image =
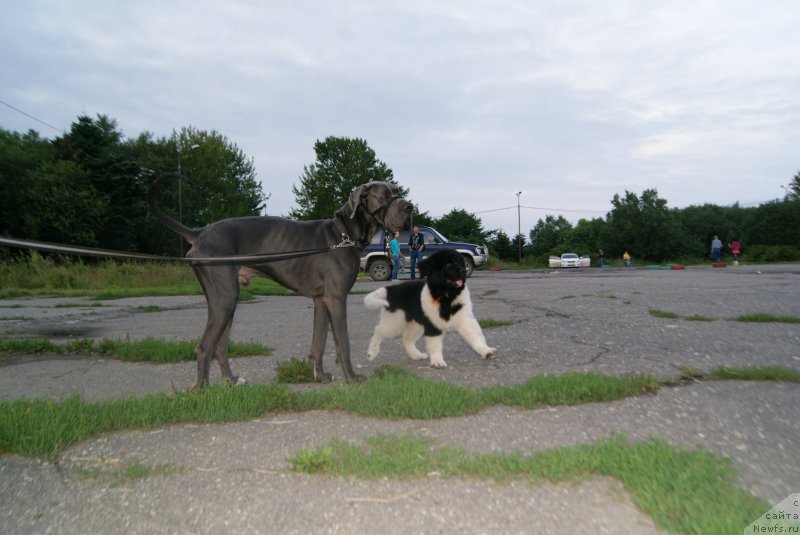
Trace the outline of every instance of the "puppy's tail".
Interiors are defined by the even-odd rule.
[[[365,307],[371,310],[379,310],[390,307],[387,298],[387,291],[385,287],[384,288],[380,288],[368,294],[364,298]]]

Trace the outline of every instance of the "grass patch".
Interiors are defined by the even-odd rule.
[[[107,470],[100,466],[93,466],[89,467],[77,466],[72,469],[73,474],[80,479],[93,479],[98,480],[107,484],[111,487],[116,487],[132,483],[138,480],[153,476],[165,476],[170,474],[184,471],[184,469],[168,464],[160,464],[150,467],[137,462],[127,464],[121,468],[111,470]]]
[[[96,354],[126,361],[168,363],[195,360],[194,349],[198,341],[169,341],[161,339],[147,338],[136,341],[124,341],[105,339],[98,342],[90,339],[72,340],[65,344],[57,344],[41,338],[32,339],[0,339],[0,354],[53,354],[57,355],[74,354]],[[250,342],[246,343],[231,341],[228,346],[229,356],[234,357],[261,355],[269,355],[273,349],[261,344]]]
[[[479,325],[483,329],[495,328],[513,325],[515,322],[504,320],[496,320],[492,318],[487,318],[478,320]]]
[[[420,478],[434,472],[446,477],[489,479],[500,482],[512,479],[526,479],[534,483],[549,481],[553,483],[576,482],[588,474],[611,477],[620,480],[637,506],[652,517],[658,527],[671,531],[694,533],[738,533],[769,508],[768,504],[746,492],[737,485],[737,476],[729,460],[701,450],[685,450],[673,447],[660,438],[632,444],[623,437],[613,437],[591,444],[527,453],[469,455],[459,448],[435,448],[432,439],[415,437],[408,433],[403,435],[379,435],[368,439],[365,449],[337,439],[317,450],[303,450],[290,459],[294,470],[307,473],[317,473],[373,479],[382,477],[401,478]]]
[[[66,447],[102,433],[131,429],[148,429],[175,423],[203,423],[241,421],[281,411],[339,410],[367,416],[395,419],[430,419],[467,415],[497,404],[526,408],[608,401],[630,397],[659,388],[660,384],[650,375],[618,377],[587,373],[571,373],[558,376],[539,376],[519,385],[475,390],[451,384],[418,377],[399,368],[383,366],[364,382],[355,384],[336,384],[329,387],[295,392],[282,385],[275,384],[234,387],[222,385],[206,388],[199,392],[178,392],[172,395],[156,394],[135,398],[88,403],[75,396],[60,401],[48,400],[0,401],[0,451],[53,459]],[[769,375],[763,372],[760,378],[798,381],[798,372],[780,373],[776,371]],[[736,374],[728,370],[728,375],[718,379],[754,379],[754,372]]]
[[[277,382],[283,384],[314,383],[314,373],[313,362],[309,359],[299,359],[292,357],[287,361],[281,362],[277,368]]]
[[[250,385],[246,387],[213,386],[200,392],[178,392],[173,395],[159,394],[89,404],[74,396],[62,401],[44,400],[0,401],[0,450],[31,456],[53,458],[64,448],[98,434],[134,428],[152,428],[174,423],[246,421],[276,411],[340,410],[367,416],[390,418],[430,419],[471,414],[495,404],[501,404],[531,408],[539,406],[603,401],[636,395],[657,385],[651,376],[640,376],[624,378],[578,373],[533,379],[521,385],[477,390],[418,377],[399,368],[381,367],[363,383],[338,385],[301,392],[291,392],[283,385]]]
[[[95,302],[93,303],[84,303],[74,302],[72,303],[67,303],[55,304],[53,308],[79,308],[102,307],[109,306],[104,304]]]
[[[143,306],[140,306],[136,307],[136,311],[143,313],[150,313],[159,312],[165,310],[164,308],[157,305],[147,305]]]
[[[33,318],[25,316],[13,316],[9,317],[6,317],[0,318],[0,321],[29,321],[33,319]]]
[[[732,368],[721,366],[712,370],[705,378],[708,380],[741,380],[764,381],[782,381],[800,383],[800,371],[771,366],[761,367]]]
[[[717,321],[713,318],[712,318],[700,315],[691,315],[693,316],[688,316],[684,318],[685,320],[690,321],[710,322]]]
[[[800,323],[800,318],[795,316],[778,316],[766,313],[753,313],[755,314],[743,315],[733,319],[734,321],[745,322],[768,323],[786,323],[795,324]]]
[[[671,312],[654,309],[649,310],[650,315],[658,318],[671,319],[679,319],[680,317],[678,314]]]

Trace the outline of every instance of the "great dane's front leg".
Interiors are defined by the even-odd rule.
[[[351,381],[362,381],[364,378],[353,371],[350,358],[350,346],[347,322],[347,308],[346,303],[347,295],[346,294],[337,298],[325,297],[324,302],[328,310],[336,348],[337,358],[343,370],[346,380]]]
[[[310,358],[313,362],[314,370],[314,379],[318,382],[326,383],[332,381],[332,375],[324,372],[323,363],[323,358],[329,325],[329,313],[322,298],[314,298],[314,320],[311,351]]]

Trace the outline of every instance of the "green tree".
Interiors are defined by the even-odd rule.
[[[29,174],[30,181],[20,197],[26,209],[21,211],[22,215],[23,235],[28,238],[58,243],[93,246],[102,245],[98,236],[99,227],[94,222],[105,219],[109,200],[104,194],[96,190],[87,173],[75,162],[60,160],[45,164]]]
[[[685,230],[687,235],[683,248],[684,252],[688,255],[706,258],[708,254],[710,243],[714,235],[718,235],[722,241],[726,243],[737,239],[742,240],[745,219],[752,208],[742,208],[736,204],[732,206],[725,207],[709,204],[698,206],[691,206],[673,211]]]
[[[686,231],[673,211],[669,210],[666,200],[659,198],[656,189],[644,190],[640,198],[634,193],[626,191],[624,198],[616,194],[612,201],[613,208],[608,217],[603,241],[609,244],[607,256],[620,256],[626,250],[634,257],[655,261],[672,259],[685,254]]]
[[[786,194],[784,198],[785,201],[795,201],[800,200],[800,170],[794,176],[789,184],[786,188]]]
[[[746,226],[746,231],[742,238],[743,244],[750,245],[789,246],[800,248],[800,232],[796,229],[800,228],[800,200],[779,202],[775,201],[763,204],[750,214]]]
[[[488,246],[491,252],[501,260],[512,261],[517,259],[517,250],[505,232],[501,230],[493,231],[488,241]]]
[[[588,254],[592,255],[596,254],[599,249],[605,249],[605,245],[602,243],[601,238],[606,222],[601,218],[594,218],[590,220],[580,219],[575,226],[570,234],[566,249],[581,255]]]
[[[537,256],[553,254],[560,254],[567,251],[561,251],[569,241],[573,230],[572,224],[562,216],[547,215],[544,220],[539,219],[529,235],[531,244],[530,250],[532,254]]]
[[[265,196],[257,179],[253,159],[249,158],[234,144],[221,134],[213,130],[209,131],[199,130],[192,127],[184,127],[178,132],[174,131],[169,141],[173,148],[176,161],[180,160],[181,172],[191,180],[190,184],[180,184],[181,204],[180,209],[184,224],[195,227],[199,227],[225,218],[258,215],[264,208],[268,196]],[[176,180],[175,189],[179,186]]]
[[[42,139],[37,132],[31,130],[25,134],[21,134],[0,129],[0,233],[21,238],[30,238],[23,228],[23,216],[25,212],[19,208],[25,205],[22,196],[31,183],[31,174],[44,164],[53,160],[53,147],[49,140]]]
[[[106,248],[126,250],[137,249],[136,229],[145,216],[144,203],[146,189],[141,179],[137,163],[128,157],[122,144],[123,134],[118,130],[116,121],[100,114],[96,119],[81,115],[67,133],[53,140],[58,161],[74,163],[84,174],[86,180],[102,203],[103,209],[92,213],[91,223],[98,244]],[[71,210],[69,206],[64,206],[64,210]],[[68,175],[60,175],[63,180]],[[65,186],[64,192],[70,187]]]
[[[462,241],[470,243],[483,244],[486,240],[486,234],[482,227],[481,219],[463,209],[453,208],[451,211],[433,222],[433,226],[448,239],[455,241]]]
[[[299,177],[300,185],[292,188],[298,207],[290,211],[290,217],[303,220],[328,219],[346,203],[350,194],[355,187],[370,181],[387,181],[395,183],[392,170],[383,162],[377,159],[375,152],[360,138],[331,137],[315,143],[316,162],[304,167],[304,173]],[[407,195],[407,190],[400,188],[402,197]]]

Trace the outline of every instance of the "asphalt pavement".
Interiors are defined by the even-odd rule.
[[[412,433],[435,438],[437,445],[462,447],[469,452],[525,452],[590,442],[624,432],[631,441],[657,436],[680,448],[702,448],[730,458],[744,488],[774,505],[800,488],[800,385],[774,382],[697,382],[661,389],[655,394],[612,402],[531,410],[495,406],[476,415],[430,421],[391,421],[333,412],[271,414],[248,422],[206,425],[175,425],[152,431],[131,431],[100,436],[69,448],[53,463],[0,454],[0,533],[658,533],[650,517],[638,510],[618,481],[599,478],[561,485],[451,480],[433,474],[421,480],[366,480],[302,475],[291,471],[287,458],[301,449],[322,446],[335,437],[358,443],[378,433]],[[645,372],[664,379],[678,377],[684,367],[706,372],[717,366],[780,366],[800,371],[800,325],[788,323],[745,323],[734,318],[755,313],[800,317],[800,265],[742,266],[728,268],[543,270],[512,272],[477,272],[469,281],[476,317],[510,323],[484,332],[499,356],[487,362],[472,352],[456,334],[446,334],[444,371],[405,358],[399,341],[386,342],[376,362],[366,360],[366,348],[377,318],[362,305],[363,295],[381,284],[359,280],[348,303],[353,362],[357,372],[369,376],[382,363],[403,367],[418,375],[476,388],[522,383],[536,375],[586,371],[615,375]],[[202,296],[123,299],[97,303],[84,299],[25,299],[0,301],[0,337],[44,336],[56,342],[74,338],[138,339],[148,337],[185,340],[199,337],[207,314]],[[78,392],[87,402],[175,390],[195,383],[195,363],[159,365],[82,356],[0,356],[0,399],[62,398]],[[311,301],[300,297],[262,297],[239,306],[231,337],[238,341],[258,341],[275,349],[270,356],[233,359],[233,371],[253,383],[272,383],[278,362],[307,356],[313,314]],[[176,472],[114,487],[99,479],[75,477],[80,467],[110,469],[132,463],[179,467]],[[342,381],[330,340],[324,357],[326,369]],[[678,318],[657,317],[652,311],[674,313]],[[212,383],[220,382],[220,372],[213,366]],[[143,312],[151,304],[160,307],[157,312]]]

